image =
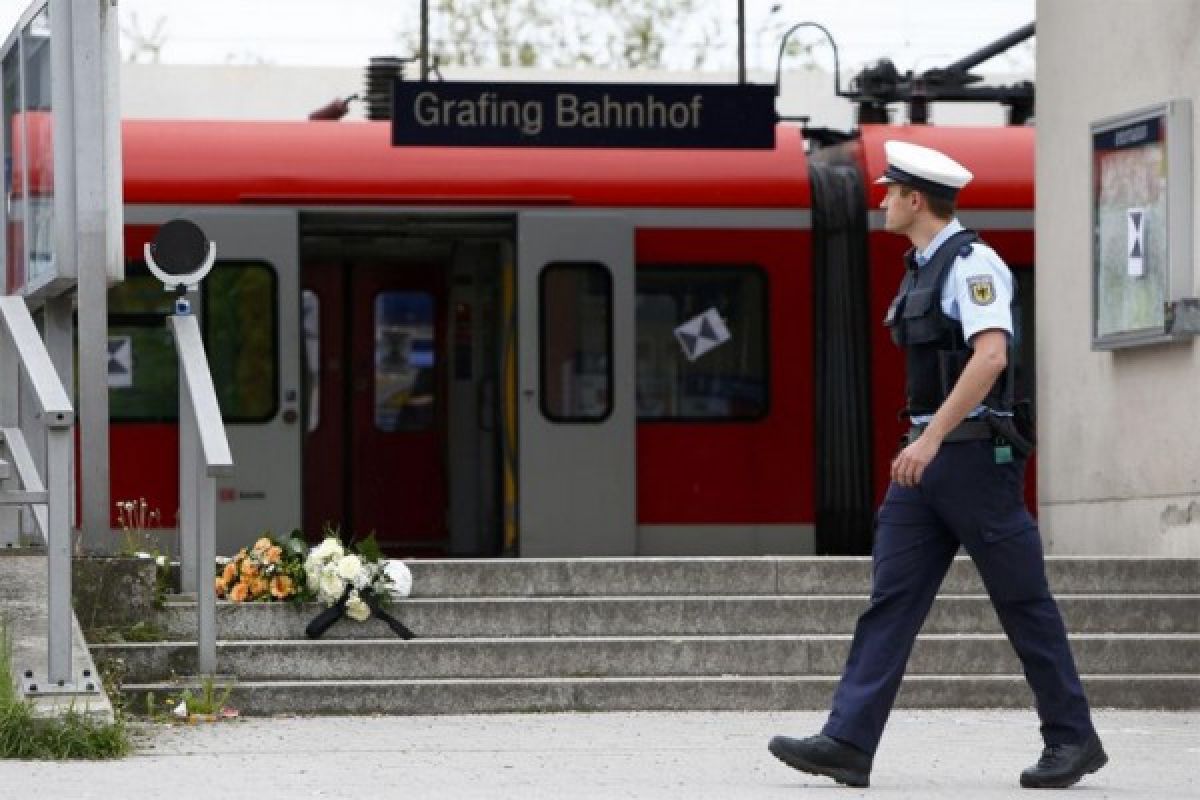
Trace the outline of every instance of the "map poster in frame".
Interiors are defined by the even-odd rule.
[[[1173,303],[1192,293],[1192,114],[1190,100],[1179,99],[1097,121],[1091,124],[1092,226],[1093,350],[1107,350],[1176,340],[1172,322]]]

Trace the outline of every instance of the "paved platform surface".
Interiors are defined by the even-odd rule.
[[[339,717],[248,719],[195,727],[147,726],[136,754],[122,761],[51,763],[0,761],[0,798],[10,799],[159,798],[208,800],[223,796],[368,799],[385,798],[467,800],[477,798],[675,798],[729,800],[740,798],[1007,798],[1047,796],[1018,788],[1018,775],[1041,751],[1033,712],[987,711],[898,711],[893,716],[876,761],[870,790],[849,789],[791,770],[770,756],[765,745],[772,734],[806,735],[820,727],[823,713],[630,713],[417,717]],[[1110,765],[1072,789],[1080,797],[1168,800],[1200,798],[1200,713],[1097,711],[1096,723],[1110,757]]]

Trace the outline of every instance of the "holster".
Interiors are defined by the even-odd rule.
[[[1018,429],[1013,417],[994,414],[984,413],[983,418],[996,436],[1001,437],[1009,443],[1019,457],[1028,458],[1033,452],[1035,447],[1034,442],[1024,436]]]

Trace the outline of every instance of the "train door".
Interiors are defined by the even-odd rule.
[[[636,554],[636,496],[633,230],[631,220],[619,214],[539,211],[517,215],[518,397],[518,477],[519,549],[521,556],[630,555]]]
[[[350,400],[348,441],[352,478],[350,482],[350,518],[358,534],[374,531],[384,547],[414,551],[444,548],[446,536],[446,469],[443,459],[445,435],[444,368],[438,363],[445,330],[445,273],[432,265],[408,265],[401,269],[372,265],[356,265],[351,272],[350,308],[355,310],[348,328],[350,337],[349,358],[353,375]]]
[[[217,482],[217,552],[232,553],[268,529],[280,535],[300,526],[301,441],[299,353],[292,332],[299,328],[297,294],[298,227],[295,211],[259,208],[230,210],[184,207],[127,207],[126,224],[137,249],[127,255],[136,260],[140,255],[140,243],[152,237],[155,228],[173,218],[184,217],[197,223],[217,246],[217,265],[191,300],[198,316],[235,464],[234,474]],[[113,492],[117,500],[149,495],[169,523],[178,504],[177,435],[174,428],[176,372],[173,346],[163,331],[162,319],[170,306],[169,298],[149,276],[133,272],[121,291],[127,306],[111,306],[110,334],[131,344],[131,368],[125,388],[114,389],[110,406],[114,421],[140,423],[113,426],[113,463],[137,465],[129,470],[114,469]]]
[[[385,550],[403,554],[442,553],[446,537],[446,502],[444,370],[439,358],[445,325],[445,276],[439,265],[371,263],[358,260],[325,268],[306,267],[304,276],[306,329],[321,374],[310,377],[305,480],[305,518],[310,537],[328,524],[356,537],[374,533]]]
[[[503,430],[500,346],[512,306],[501,302],[501,286],[511,266],[511,221],[317,215],[304,221],[302,237],[302,272],[305,355],[304,519],[310,539],[328,524],[356,537],[373,533],[387,552],[399,556],[493,556],[503,548],[501,443]]]

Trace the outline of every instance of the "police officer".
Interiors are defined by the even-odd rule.
[[[909,143],[889,140],[885,145],[888,165],[878,183],[886,184],[886,230],[907,236],[913,246],[905,256],[907,271],[885,321],[907,358],[907,409],[913,424],[891,466],[891,483],[879,512],[873,556],[873,586],[869,605],[858,621],[847,661],[823,733],[801,740],[776,735],[768,750],[791,767],[853,786],[868,786],[873,758],[916,637],[958,548],[962,545],[974,561],[1035,696],[1045,748],[1039,761],[1020,775],[1025,788],[1065,788],[1108,762],[1093,725],[1060,614],[1048,587],[1039,532],[1023,501],[1023,476],[1028,444],[1013,427],[1013,371],[1011,364],[1013,278],[1001,258],[953,217],[957,192],[973,178],[970,172],[942,153]]]

